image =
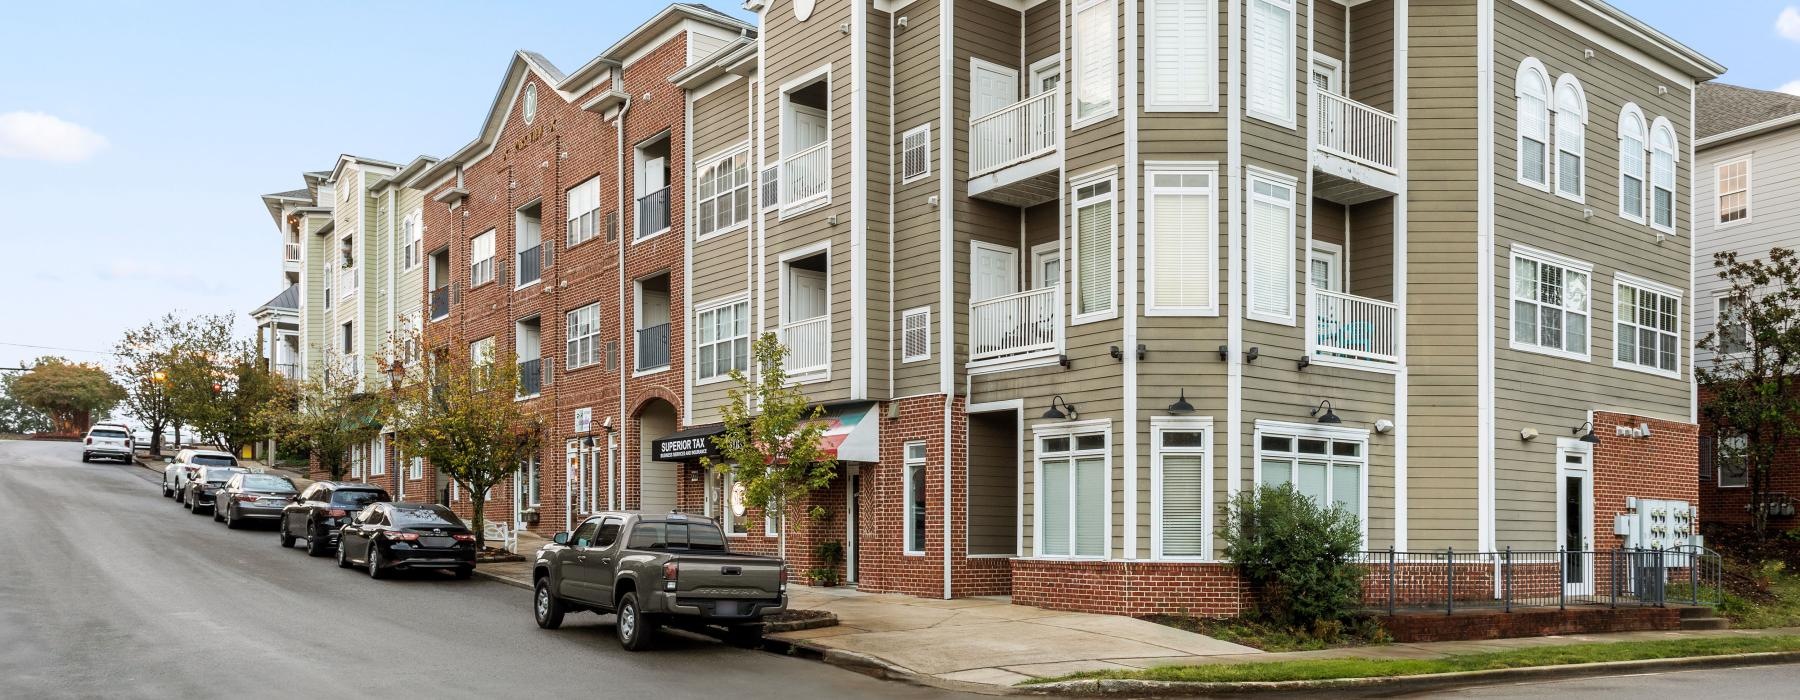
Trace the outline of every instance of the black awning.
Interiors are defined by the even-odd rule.
[[[679,462],[696,460],[702,457],[718,457],[719,454],[712,438],[724,431],[723,423],[691,427],[652,441],[652,461]]]

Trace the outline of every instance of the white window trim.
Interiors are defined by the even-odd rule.
[[[1753,154],[1747,153],[1742,155],[1718,160],[1713,165],[1714,186],[1713,191],[1713,210],[1712,223],[1715,229],[1722,230],[1752,223],[1754,215],[1753,198],[1754,180],[1753,175],[1754,171]],[[1720,186],[1721,181],[1720,172],[1724,167],[1740,163],[1744,163],[1745,173],[1745,217],[1731,222],[1721,222],[1723,211],[1719,206],[1720,200],[1724,194]]]
[[[923,448],[927,447],[925,441],[910,441],[903,444],[902,503],[903,537],[902,542],[903,556],[916,557],[926,556],[925,548],[914,550],[910,546],[914,533],[911,509],[911,474],[914,469],[929,469],[928,449],[926,449],[927,456],[915,460],[909,456],[912,446],[917,445]],[[927,505],[927,520],[929,521],[929,502],[926,494],[920,493],[918,498]],[[929,533],[929,522],[927,522],[926,532]],[[921,544],[925,543],[922,536]]]
[[[1528,57],[1522,61],[1515,78],[1515,160],[1516,180],[1521,185],[1547,193],[1552,189],[1554,146],[1553,124],[1551,120],[1554,86],[1544,65],[1535,57]],[[1540,121],[1546,126],[1543,136],[1545,180],[1541,182],[1531,180],[1526,177],[1524,169],[1524,135],[1518,116],[1523,107],[1522,102],[1525,96],[1524,84],[1528,75],[1535,75],[1545,92],[1541,96],[1544,106]]]
[[[1217,162],[1173,163],[1146,163],[1144,180],[1146,193],[1144,205],[1145,251],[1145,316],[1219,316],[1218,289],[1218,201],[1219,178]],[[1155,196],[1164,189],[1153,185],[1155,174],[1206,174],[1209,178],[1205,194],[1211,199],[1209,210],[1212,214],[1207,223],[1207,237],[1210,242],[1206,251],[1206,265],[1212,284],[1208,285],[1206,302],[1198,306],[1160,306],[1155,303],[1156,266],[1155,261]],[[1178,193],[1195,193],[1192,188],[1167,188]]]
[[[1041,447],[1042,438],[1067,436],[1072,439],[1078,435],[1101,434],[1105,441],[1102,453],[1105,476],[1103,480],[1108,492],[1102,500],[1103,518],[1107,530],[1102,538],[1104,552],[1101,556],[1049,555],[1043,553],[1043,518],[1038,516],[1042,509],[1034,500],[1033,509],[1033,558],[1049,560],[1079,560],[1092,561],[1109,559],[1112,548],[1112,521],[1113,433],[1110,418],[1034,426],[1032,441],[1034,494],[1042,494],[1044,456]],[[1075,546],[1073,523],[1076,516],[1071,509],[1070,552],[1074,552]],[[1071,449],[1068,455],[1091,454],[1092,451],[1079,452]],[[1074,491],[1071,476],[1071,494]]]
[[[599,194],[600,176],[596,175],[585,179],[566,189],[563,193],[565,207],[563,234],[565,238],[564,250],[599,238],[603,235],[605,223],[601,219],[601,207]],[[574,192],[588,185],[592,183],[595,190],[595,207],[577,213],[571,211],[570,201]],[[570,223],[590,213],[594,215],[594,229],[591,234],[578,240],[570,240]]]
[[[694,187],[696,242],[702,242],[737,231],[748,230],[750,219],[755,216],[756,199],[759,195],[756,175],[753,171],[753,164],[748,160],[751,145],[749,141],[744,141],[700,160],[694,169],[696,181]],[[699,220],[698,209],[702,200],[699,195],[699,173],[707,167],[732,157],[743,155],[746,159],[743,164],[746,174],[746,186],[750,202],[745,218],[729,226],[705,233],[698,233]],[[714,201],[724,198],[723,194],[714,192]]]
[[[1151,451],[1151,559],[1165,561],[1216,561],[1213,540],[1214,536],[1213,453],[1212,417],[1152,416],[1150,441]],[[1199,448],[1182,448],[1172,451],[1176,454],[1199,454],[1203,456],[1204,473],[1203,512],[1207,515],[1203,527],[1203,553],[1199,556],[1167,556],[1162,553],[1163,521],[1162,507],[1163,461],[1162,435],[1164,431],[1199,432],[1204,434],[1204,445]]]
[[[544,234],[542,215],[544,210],[542,198],[538,198],[514,209],[513,252],[510,257],[515,269],[513,277],[515,281],[514,291],[525,289],[542,283],[544,278],[544,271],[540,263],[539,278],[530,282],[518,283],[522,268],[519,262],[520,255],[525,251],[519,247],[523,241],[521,233],[523,229],[522,225],[525,219],[524,210],[534,206],[538,207],[539,213],[538,217],[540,260],[542,259],[542,249],[548,242]]]
[[[1637,224],[1645,224],[1651,220],[1652,194],[1650,176],[1652,169],[1652,151],[1650,143],[1650,125],[1640,108],[1634,103],[1627,102],[1620,112],[1618,127],[1619,159],[1619,206],[1618,213],[1621,218]],[[1626,175],[1634,175],[1639,181],[1639,200],[1640,210],[1635,214],[1625,210]],[[1639,141],[1641,166],[1637,173],[1626,173],[1626,138],[1635,138]],[[1635,133],[1627,133],[1627,117],[1635,117],[1641,130]]]
[[[1675,287],[1618,271],[1614,275],[1613,298],[1613,367],[1621,369],[1675,379],[1682,378],[1683,346],[1686,342],[1681,322],[1683,315],[1688,310],[1681,308],[1686,302],[1686,294]],[[1635,357],[1628,361],[1618,357],[1617,338],[1622,321],[1620,314],[1621,295],[1620,290],[1623,285],[1675,299],[1677,306],[1675,315],[1676,327],[1673,333],[1675,337],[1675,371],[1670,371],[1637,363]],[[1634,318],[1628,322],[1634,330],[1639,327]]]
[[[1296,76],[1296,67],[1289,65],[1283,72],[1286,87],[1285,94],[1286,114],[1269,113],[1255,108],[1250,98],[1255,72],[1249,65],[1254,58],[1254,52],[1249,45],[1250,26],[1254,19],[1253,8],[1246,7],[1244,20],[1245,42],[1245,70],[1244,105],[1247,116],[1289,129],[1296,129],[1298,125],[1298,106],[1297,87],[1294,83]],[[1302,53],[1298,38],[1297,18],[1298,12],[1294,0],[1252,0],[1252,2],[1265,2],[1286,8],[1288,18],[1286,32],[1290,60],[1295,59]]]
[[[1579,79],[1571,74],[1565,73],[1557,78],[1551,93],[1550,110],[1553,116],[1550,130],[1554,143],[1551,149],[1552,166],[1549,170],[1553,193],[1557,196],[1578,203],[1585,203],[1585,194],[1588,181],[1586,170],[1588,163],[1586,144],[1588,140],[1586,132],[1590,110],[1585,91]],[[1565,85],[1573,87],[1580,101],[1581,146],[1579,150],[1565,149],[1560,133],[1563,116],[1559,96]],[[1572,194],[1563,191],[1560,185],[1562,166],[1560,156],[1565,151],[1579,158],[1578,191]]]
[[[792,262],[823,253],[826,257],[825,282],[829,291],[832,281],[832,266],[837,263],[832,254],[831,240],[827,239],[781,253],[778,257],[777,302],[778,331],[797,319],[790,318],[788,300],[785,295],[791,292],[790,272]],[[830,331],[834,321],[827,320],[827,361],[825,370],[799,375],[789,375],[789,384],[798,385],[829,381],[832,376],[832,369],[836,358],[832,357]],[[834,312],[832,296],[828,291],[825,305],[826,311],[821,317],[832,320]]]
[[[491,228],[470,239],[471,253],[468,267],[471,271],[470,284],[471,289],[496,282],[498,278],[498,241],[496,229]],[[477,282],[474,277],[474,269],[481,261],[474,257],[474,247],[475,241],[488,236],[492,237],[494,250],[486,259],[490,263],[489,278]]]
[[[1071,313],[1069,325],[1073,326],[1114,319],[1119,315],[1119,223],[1121,219],[1117,171],[1113,167],[1102,171],[1081,176],[1070,181],[1071,223],[1069,248],[1071,263],[1068,267],[1071,291],[1069,299]],[[1078,312],[1082,287],[1079,273],[1080,265],[1079,213],[1082,207],[1103,201],[1111,202],[1108,256],[1111,270],[1107,309],[1083,313]],[[1081,189],[1102,182],[1110,182],[1108,194],[1081,200],[1075,198],[1074,193]]]
[[[782,84],[778,92],[778,129],[779,145],[777,166],[778,221],[830,205],[835,185],[832,181],[831,168],[826,171],[827,180],[822,194],[789,203],[785,190],[786,162],[795,153],[789,150],[791,141],[789,126],[792,120],[790,93],[824,79],[826,85],[827,101],[825,110],[826,120],[826,161],[831,161],[835,145],[835,121],[831,101],[836,90],[829,62]],[[760,199],[760,170],[756,187]]]
[[[563,353],[565,357],[564,372],[582,368],[602,364],[605,352],[601,338],[603,323],[599,302],[592,302],[564,312]],[[591,361],[577,364],[571,360],[568,354],[568,344],[571,340],[567,334],[570,326],[569,321],[569,316],[590,307],[594,308],[594,315],[593,332],[581,337],[591,337],[595,340],[593,344],[594,352]],[[580,336],[572,340],[581,340]]]
[[[1650,155],[1646,162],[1649,178],[1647,182],[1646,217],[1653,229],[1671,234],[1675,234],[1679,220],[1679,201],[1675,198],[1679,185],[1679,173],[1680,153],[1679,136],[1674,129],[1672,123],[1665,117],[1660,116],[1650,122],[1648,147]],[[1671,160],[1670,207],[1670,223],[1666,226],[1655,224],[1655,193],[1657,189],[1655,174],[1655,156],[1658,149],[1655,143],[1657,132],[1667,130],[1671,147],[1669,154]],[[1746,219],[1748,219],[1749,196],[1746,192]],[[1746,170],[1746,185],[1750,181]]]
[[[1241,179],[1246,212],[1244,227],[1246,239],[1244,272],[1246,301],[1244,305],[1245,318],[1287,326],[1296,326],[1298,321],[1295,309],[1297,295],[1291,283],[1288,292],[1288,312],[1284,315],[1277,315],[1256,311],[1249,299],[1249,290],[1254,289],[1255,277],[1253,266],[1249,265],[1250,247],[1247,240],[1251,232],[1247,213],[1256,200],[1265,198],[1255,194],[1253,182],[1261,181],[1287,188],[1290,192],[1290,199],[1286,202],[1289,214],[1288,231],[1288,265],[1291,275],[1298,267],[1295,260],[1296,238],[1298,230],[1298,179],[1292,176],[1251,166],[1246,168],[1246,177]],[[1290,277],[1290,282],[1296,281]]]
[[[410,238],[403,243],[402,253],[403,263],[402,271],[409,271],[421,267],[425,257],[423,249],[423,230],[422,209],[416,207],[403,217],[402,223],[403,231],[407,227],[411,228]],[[410,256],[405,252],[409,247],[411,251]]]
[[[408,481],[415,481],[424,479],[423,461],[423,457],[415,456],[407,456]]]
[[[1252,478],[1253,487],[1260,489],[1263,483],[1262,470],[1263,456],[1262,439],[1264,432],[1297,438],[1321,438],[1334,440],[1362,442],[1360,456],[1354,459],[1325,455],[1324,459],[1327,463],[1344,462],[1361,462],[1361,471],[1358,519],[1365,548],[1368,541],[1369,522],[1368,516],[1371,463],[1369,452],[1369,431],[1365,429],[1327,426],[1313,423],[1297,423],[1263,420],[1255,420],[1253,433]]]
[[[1595,279],[1592,264],[1557,254],[1514,244],[1510,246],[1507,286],[1505,301],[1508,318],[1509,347],[1515,350],[1559,357],[1586,362],[1591,361],[1593,344],[1593,305]],[[1587,308],[1583,313],[1586,324],[1586,352],[1576,353],[1565,350],[1545,347],[1535,342],[1523,342],[1514,335],[1516,324],[1513,318],[1513,287],[1517,272],[1516,262],[1519,257],[1528,258],[1540,264],[1546,264],[1583,273],[1588,277],[1588,291]],[[1534,303],[1540,303],[1533,300],[1525,300]]]
[[[1107,40],[1113,56],[1114,75],[1110,81],[1111,96],[1104,110],[1085,117],[1080,116],[1078,104],[1082,66],[1079,49],[1081,34],[1077,19],[1080,13],[1091,7],[1104,4],[1112,8],[1115,31],[1119,26],[1117,0],[1078,0],[1070,10],[1070,43],[1071,59],[1074,69],[1065,75],[1063,81],[1069,88],[1070,132],[1118,116],[1120,92],[1118,82],[1119,59],[1117,58],[1119,43],[1117,36],[1110,36]]]
[[[902,351],[901,363],[907,363],[930,360],[932,356],[932,341],[931,306],[921,306],[903,311],[901,315],[900,336],[900,344]],[[905,354],[906,319],[918,314],[923,314],[925,318],[925,330],[926,334],[925,351],[922,355],[909,355]]]
[[[1145,31],[1144,69],[1145,91],[1144,112],[1219,112],[1218,87],[1218,37],[1216,31],[1207,36],[1206,58],[1204,66],[1183,71],[1186,80],[1200,80],[1204,88],[1204,95],[1200,100],[1185,102],[1158,98],[1158,85],[1151,64],[1156,53],[1156,40],[1153,32]],[[1156,1],[1148,0],[1144,5],[1146,27],[1156,20]],[[1218,6],[1216,2],[1206,2],[1208,22],[1217,26]],[[1037,70],[1034,63],[1033,74]]]
[[[1719,464],[1720,457],[1719,452],[1727,436],[1714,434],[1714,454],[1715,468],[1714,483],[1715,489],[1747,489],[1749,478],[1747,467],[1740,483],[1728,485],[1723,482],[1723,466]],[[1744,436],[1747,444],[1747,436],[1740,431],[1733,430],[1732,436]]]
[[[674,150],[672,132],[666,130],[640,141],[633,146],[633,194],[630,206],[633,219],[631,244],[645,242],[667,233],[672,229],[675,217],[675,203],[673,162]],[[644,154],[646,148],[657,145],[659,141],[668,144],[669,155],[665,156],[665,166],[670,168],[671,176],[662,189],[667,189],[670,209],[669,222],[662,228],[646,234],[639,235],[636,229],[640,223],[638,219],[638,201],[652,192],[642,192],[646,161]]]
[[[1037,89],[1039,76],[1046,74],[1046,69],[1054,68],[1055,74],[1059,76],[1059,87],[1063,81],[1062,58],[1061,54],[1051,54],[1032,63],[1028,66],[1026,90],[1027,97],[1033,97],[1042,92]]]
[[[900,168],[902,175],[901,184],[906,184],[930,178],[932,171],[932,155],[931,124],[928,122],[904,132],[901,139],[900,159]],[[924,135],[925,151],[923,172],[909,176],[905,175],[906,150],[905,145],[908,140],[921,131]]]
[[[370,476],[385,476],[387,472],[385,449],[385,436],[379,436],[370,442],[368,451]]]
[[[1732,299],[1732,295],[1728,292],[1723,292],[1713,296],[1713,316],[1710,323],[1713,332],[1722,337],[1724,333],[1724,324],[1725,308]],[[1737,352],[1724,352],[1717,350],[1712,351],[1713,356],[1732,356],[1748,351],[1749,341],[1748,327],[1743,328],[1745,350]],[[1698,324],[1696,323],[1695,333],[1698,334]]]
[[[700,379],[698,361],[700,344],[699,337],[699,319],[702,314],[738,304],[748,304],[750,298],[746,292],[733,295],[699,304],[695,306],[693,335],[694,341],[694,357],[690,362],[694,364],[695,386],[706,385],[729,381],[731,376],[727,373]],[[746,327],[749,328],[750,309],[746,306]],[[719,345],[726,341],[716,339],[712,345]],[[746,334],[746,338],[753,340],[753,334]]]

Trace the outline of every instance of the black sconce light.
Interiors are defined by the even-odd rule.
[[[1168,406],[1167,412],[1172,415],[1184,415],[1191,414],[1196,409],[1190,403],[1185,400],[1185,389],[1182,389],[1178,400]]]
[[[1585,430],[1585,434],[1580,437],[1579,441],[1590,444],[1600,444],[1600,439],[1594,431],[1591,421],[1576,427],[1572,430],[1572,434],[1582,434]]]
[[[1310,356],[1302,355],[1297,362],[1297,369],[1304,370],[1311,365]]]
[[[1050,407],[1047,411],[1042,414],[1042,418],[1046,419],[1059,420],[1067,418],[1072,420],[1077,418],[1078,413],[1076,407],[1070,404],[1059,395],[1053,397]],[[1059,404],[1066,412],[1057,408]]]
[[[1245,363],[1253,363],[1260,355],[1260,347],[1250,347],[1245,353]]]
[[[1224,361],[1228,360],[1230,349],[1230,345],[1220,345],[1218,348],[1218,353],[1220,361]]]
[[[1340,424],[1342,421],[1334,412],[1329,400],[1323,400],[1320,405],[1312,410],[1309,415],[1317,416],[1317,422],[1323,424]],[[1319,415],[1322,409],[1324,415]]]
[[[1123,360],[1123,352],[1119,346],[1114,345],[1109,347],[1109,353],[1112,358],[1116,360]]]

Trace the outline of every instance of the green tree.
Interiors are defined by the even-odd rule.
[[[779,551],[785,558],[787,538],[786,516],[789,505],[804,503],[813,492],[829,485],[836,475],[836,458],[820,448],[821,438],[827,426],[822,420],[823,409],[810,403],[803,392],[788,382],[784,364],[787,351],[774,334],[767,332],[753,342],[751,352],[752,376],[736,369],[731,372],[734,385],[720,408],[724,431],[714,438],[721,459],[701,458],[706,468],[730,474],[735,483],[743,486],[745,503],[782,516],[778,542]],[[823,511],[815,506],[811,514],[817,516]]]
[[[157,320],[127,331],[115,347],[115,376],[125,392],[124,406],[127,413],[136,418],[151,434],[150,453],[160,455],[164,430],[176,421],[168,383],[168,371],[174,361],[177,346],[182,343],[188,329],[188,323],[176,314],[170,313]]]
[[[179,425],[193,426],[200,438],[223,448],[232,448],[224,440],[222,427],[235,418],[231,415],[232,365],[239,352],[239,343],[232,338],[235,322],[230,314],[198,315],[184,322],[167,357],[165,389],[173,415]]]
[[[50,432],[53,428],[51,421],[43,412],[26,405],[15,396],[13,385],[21,375],[12,373],[0,374],[0,433],[15,434],[44,433]]]
[[[385,420],[394,430],[395,438],[407,456],[423,457],[471,495],[472,526],[483,547],[487,493],[517,471],[525,460],[538,453],[542,429],[541,420],[536,412],[526,412],[515,398],[518,390],[518,366],[508,358],[471,358],[467,355],[429,355],[419,374],[429,380],[391,389],[391,399],[386,403]]]
[[[307,371],[305,380],[297,382],[271,382],[270,398],[262,404],[258,419],[284,444],[301,447],[318,459],[320,465],[334,481],[342,479],[347,468],[347,458],[351,447],[373,439],[380,431],[379,414],[382,408],[379,396],[362,393],[360,373],[347,368],[341,358],[327,349],[323,358]]]
[[[1791,463],[1784,466],[1776,457],[1792,448],[1800,432],[1800,337],[1800,255],[1789,249],[1777,247],[1764,259],[1739,260],[1736,253],[1718,253],[1713,261],[1718,277],[1729,285],[1714,330],[1699,340],[1698,346],[1713,353],[1712,363],[1695,365],[1696,379],[1708,395],[1700,410],[1714,428],[1720,459],[1743,467],[1749,497],[1752,527],[1758,539],[1766,539],[1774,478],[1780,470],[1795,468]]]
[[[1224,536],[1226,556],[1258,593],[1261,612],[1272,622],[1307,629],[1346,621],[1360,604],[1363,569],[1354,562],[1361,545],[1361,528],[1358,516],[1337,505],[1326,506],[1294,489],[1290,483],[1240,492],[1230,503]]]
[[[124,398],[124,390],[115,383],[105,370],[96,365],[70,362],[60,357],[43,357],[27,372],[12,382],[11,391],[20,402],[49,416],[56,433],[68,435],[79,434],[89,426],[95,414],[105,415]]]

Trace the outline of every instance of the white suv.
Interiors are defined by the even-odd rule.
[[[91,427],[83,441],[82,462],[90,462],[96,455],[120,460],[129,463],[133,460],[133,440],[127,429],[121,425],[102,423]]]
[[[237,467],[239,462],[229,453],[215,450],[181,449],[165,468],[161,486],[163,495],[172,498],[178,498],[184,485],[196,476],[199,470],[205,467]]]

